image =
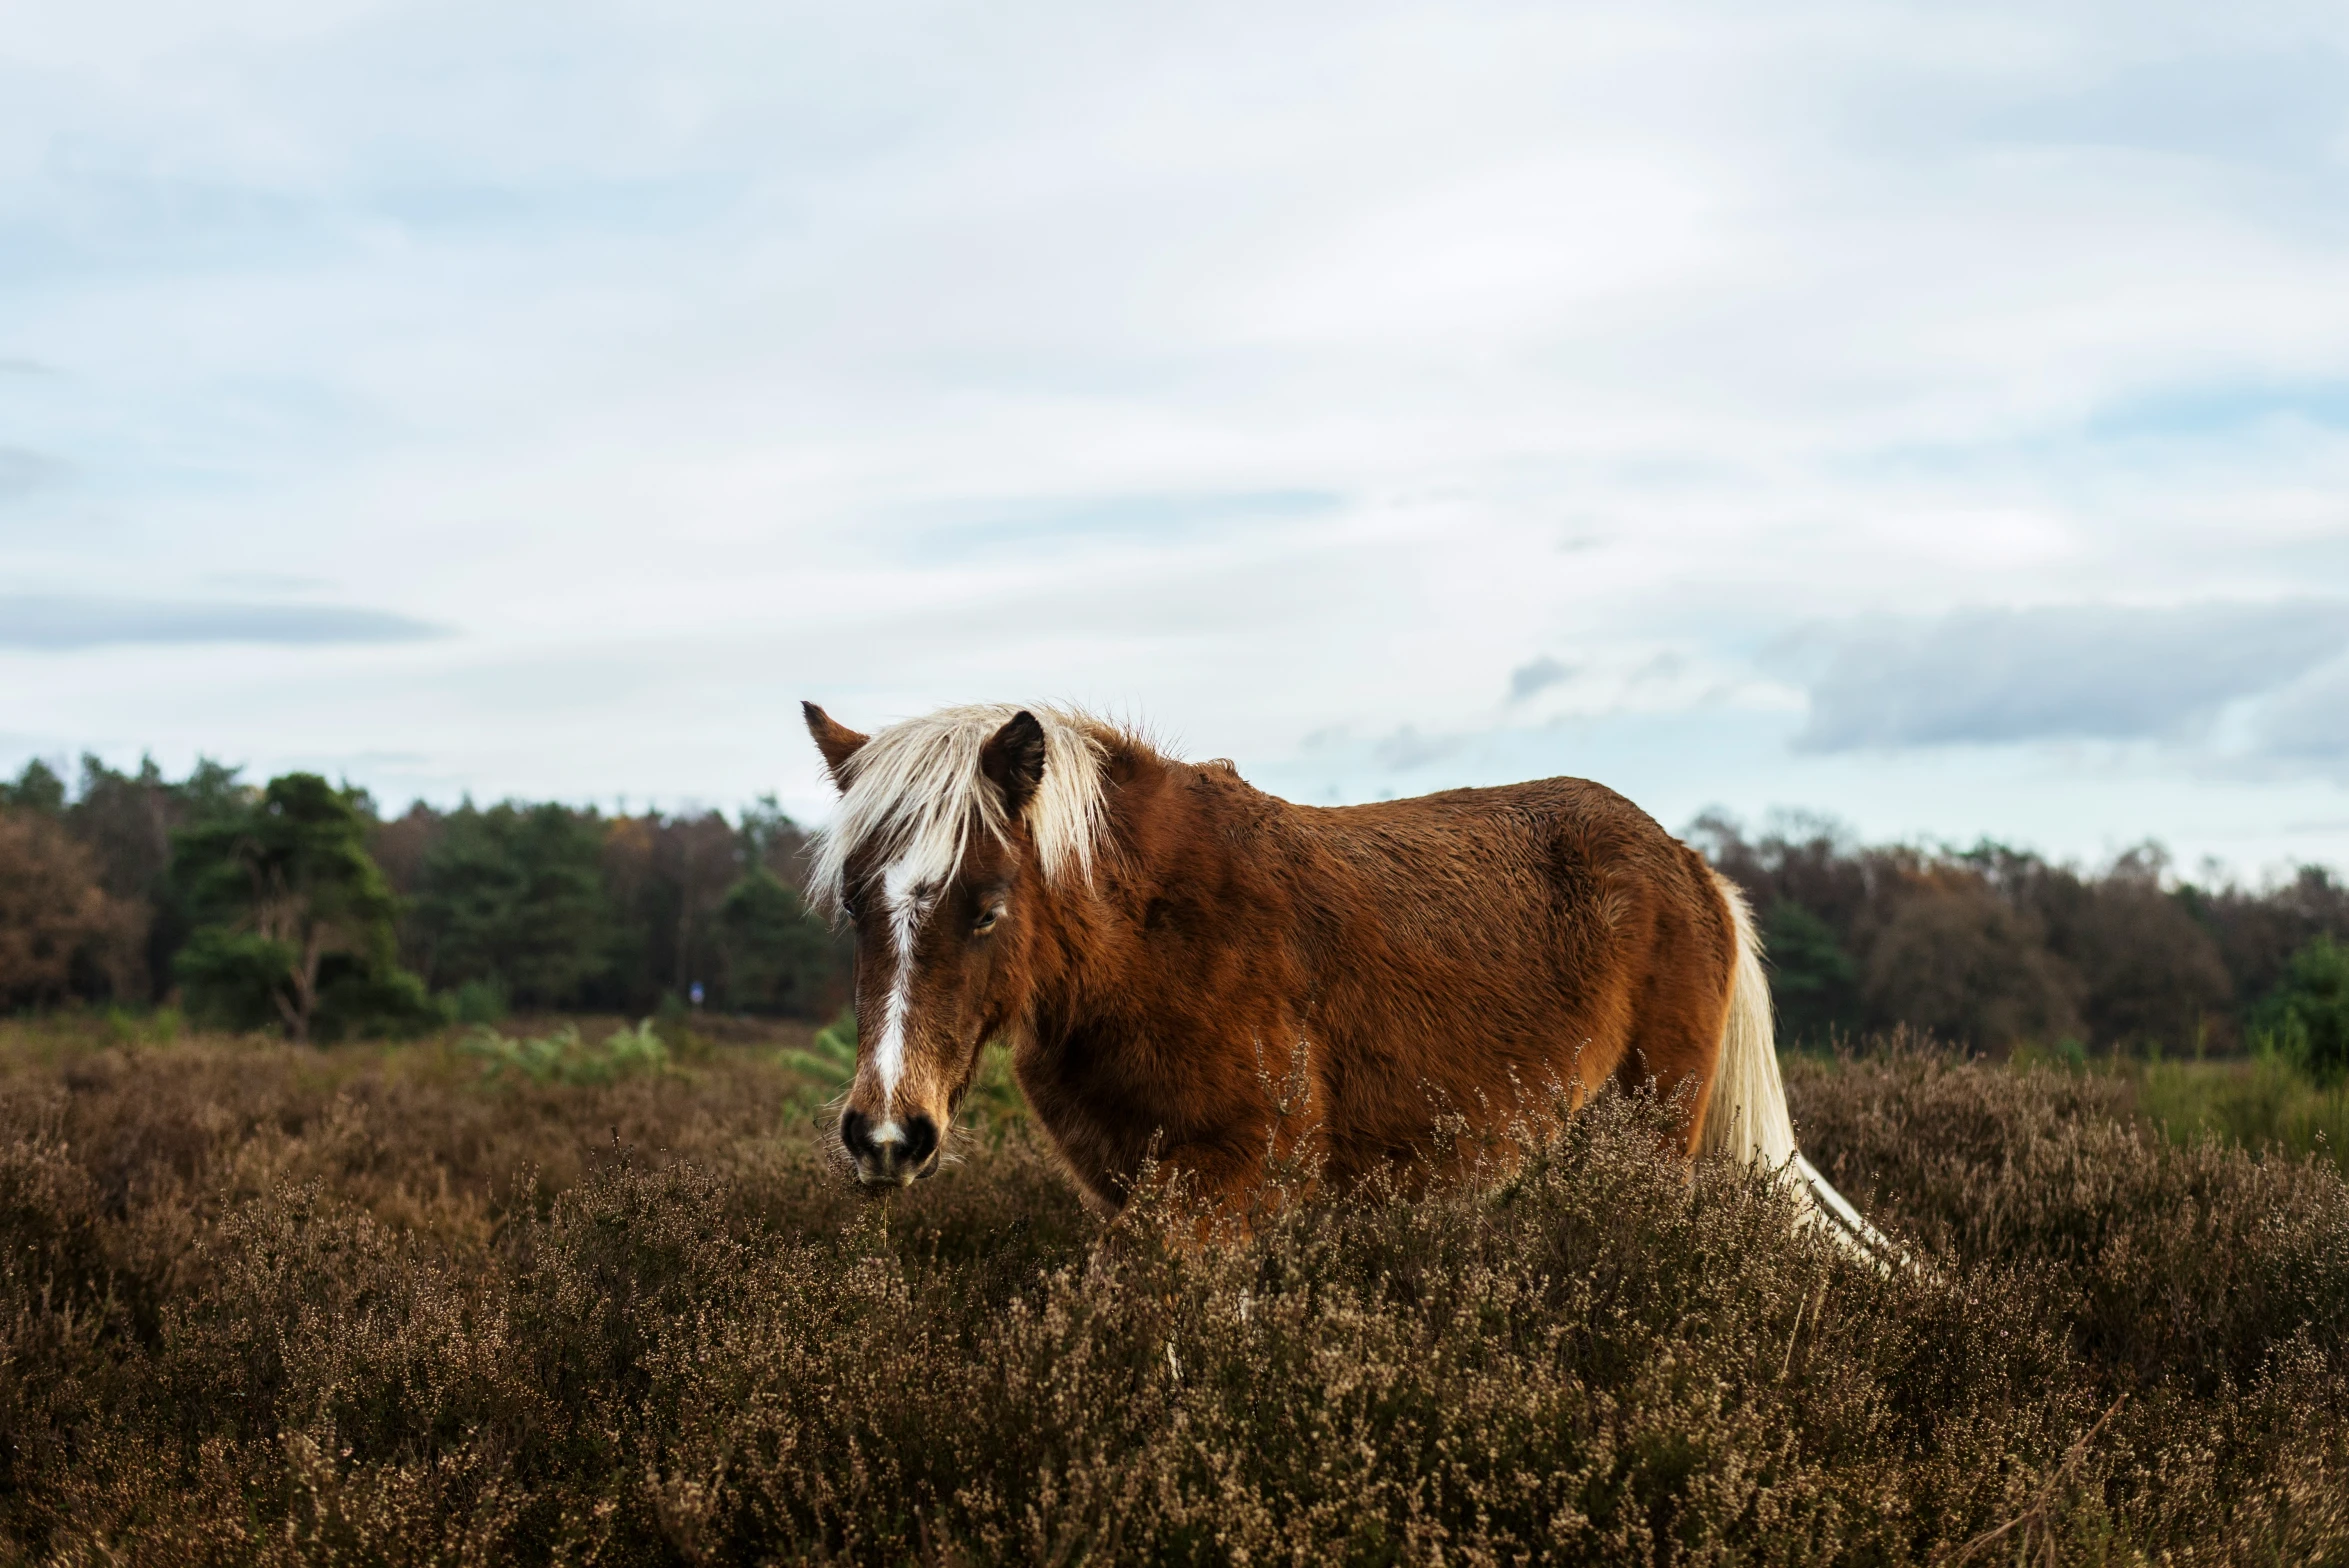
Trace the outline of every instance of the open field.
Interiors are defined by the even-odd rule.
[[[1751,1178],[1654,1159],[1652,1107],[1606,1102],[1510,1178],[1432,1200],[1319,1206],[1269,1222],[1249,1244],[1201,1256],[1159,1247],[1145,1224],[1106,1245],[1007,1107],[997,1109],[959,1167],[888,1205],[846,1193],[814,1153],[804,1030],[751,1031],[576,1085],[501,1072],[448,1040],[325,1050],[88,1022],[0,1027],[0,1559],[69,1562],[1398,1561],[1849,1562],[2349,1562],[2349,1191],[2334,1163],[2165,1138],[2135,1104],[2220,1105],[2235,1065],[2111,1073],[1966,1065],[1918,1053],[1789,1066],[1798,1124],[1818,1163],[1926,1260],[1920,1272],[1879,1277],[1810,1240],[1786,1239],[1780,1201]]]

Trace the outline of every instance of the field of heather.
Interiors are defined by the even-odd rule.
[[[1375,1194],[1290,1211],[1241,1244],[1203,1252],[1165,1245],[1156,1215],[1106,1231],[1073,1201],[1000,1081],[984,1096],[961,1163],[907,1195],[876,1203],[845,1190],[814,1141],[837,1044],[788,1025],[660,1036],[610,1020],[328,1050],[88,1016],[0,1025],[0,1560],[67,1563],[1400,1562],[2349,1562],[2349,1193],[2320,1126],[2295,1150],[2252,1151],[2181,1124],[2177,1105],[2217,1106],[2219,1079],[1989,1065],[1905,1047],[1788,1064],[1798,1124],[1812,1157],[1920,1261],[1882,1276],[1789,1229],[1783,1200],[1752,1176],[1656,1159],[1652,1105],[1605,1101],[1505,1176],[1413,1203]]]

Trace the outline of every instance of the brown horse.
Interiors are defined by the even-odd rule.
[[[1579,1102],[1610,1080],[1671,1095],[1684,1116],[1686,1151],[1721,1150],[1800,1172],[1834,1215],[1850,1211],[1799,1157],[1773,1047],[1769,995],[1741,893],[1621,795],[1586,780],[1556,779],[1346,808],[1299,807],[1251,788],[1228,762],[1181,763],[1126,729],[1052,707],[954,707],[864,736],[806,704],[806,718],[841,800],[815,851],[811,898],[855,926],[859,1062],[837,1130],[860,1182],[884,1187],[931,1175],[987,1041],[1005,1039],[1031,1109],[1089,1200],[1115,1210],[1152,1154],[1212,1201],[1237,1209],[1265,1177],[1268,1153],[1302,1152],[1332,1185],[1427,1161],[1447,1113],[1489,1129]]]

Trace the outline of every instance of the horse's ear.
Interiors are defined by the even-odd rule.
[[[1046,743],[1042,726],[1032,713],[1022,710],[999,729],[982,747],[979,760],[982,773],[1000,789],[1007,817],[1017,821],[1041,783],[1045,769]]]
[[[839,789],[845,790],[847,783],[844,769],[849,760],[867,743],[869,736],[846,728],[830,718],[821,707],[811,702],[803,702],[803,713],[808,729],[824,759],[828,775]]]

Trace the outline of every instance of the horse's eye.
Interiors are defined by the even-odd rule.
[[[845,896],[839,900],[839,906],[842,913],[852,923],[858,919],[859,914],[856,902],[851,898]]]
[[[979,914],[973,925],[974,932],[986,932],[994,927],[1002,911],[999,906],[990,906]]]

